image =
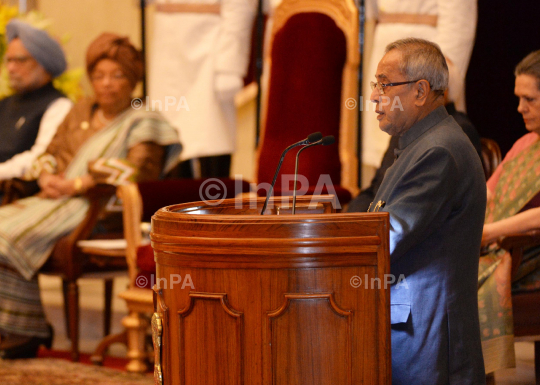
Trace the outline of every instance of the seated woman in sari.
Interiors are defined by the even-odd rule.
[[[131,108],[131,94],[137,82],[142,78],[143,66],[141,54],[127,39],[106,32],[89,45],[87,56],[87,69],[95,96],[93,100],[83,100],[74,106],[58,129],[45,154],[38,158],[32,171],[38,179],[41,190],[37,195],[0,208],[0,345],[0,356],[7,358],[35,355],[40,344],[50,344],[51,331],[46,321],[41,303],[37,277],[37,272],[47,259],[57,240],[69,233],[82,221],[90,204],[83,194],[105,175],[109,175],[108,183],[122,183],[130,175],[136,175],[139,181],[159,178],[160,174],[169,170],[179,158],[180,147],[177,131],[164,120],[160,114]]]
[[[497,248],[495,241],[500,237],[508,234],[525,232],[540,228],[540,50],[530,54],[517,65],[515,72],[515,94],[519,99],[518,112],[522,114],[526,128],[530,132],[517,141],[487,183],[488,198],[482,244],[487,246],[487,253],[480,258],[479,282],[479,312],[486,373],[502,368],[516,366],[513,347],[513,328],[511,291],[540,290],[540,250],[537,248],[526,253],[515,277],[511,277],[511,257],[507,251]]]

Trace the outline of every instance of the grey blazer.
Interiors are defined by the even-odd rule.
[[[393,384],[485,384],[485,377],[480,337],[477,301],[477,279],[480,244],[486,205],[486,184],[479,157],[470,141],[459,126],[443,107],[439,107],[407,131],[400,139],[395,162],[388,170],[374,201],[387,201],[382,211],[390,212],[390,236],[391,270],[397,282],[391,287],[392,359]],[[405,280],[397,280],[403,273]]]

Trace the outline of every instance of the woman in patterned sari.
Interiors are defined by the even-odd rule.
[[[139,181],[159,178],[161,173],[169,170],[179,158],[180,147],[177,131],[157,113],[138,110],[131,107],[131,95],[136,84],[142,78],[143,66],[141,54],[127,39],[105,32],[89,46],[87,54],[87,69],[95,96],[90,100],[84,100],[75,105],[58,129],[45,154],[38,158],[31,171],[38,180],[40,191],[37,195],[0,208],[0,358],[34,357],[40,344],[50,344],[52,332],[46,321],[40,299],[37,275],[39,268],[45,263],[58,239],[70,233],[83,219],[90,204],[83,193],[105,178],[110,183],[121,183],[130,177]]]
[[[486,374],[502,368],[515,366],[515,360],[513,342],[513,325],[511,295],[512,291],[540,290],[540,248],[532,249],[525,253],[523,261],[515,277],[511,277],[511,256],[506,250],[498,249],[495,242],[501,236],[540,228],[540,50],[530,54],[517,65],[515,72],[515,94],[519,99],[518,112],[522,114],[526,128],[530,132],[517,141],[487,183],[488,201],[482,242],[488,252],[480,257],[479,284],[479,307],[482,342]]]

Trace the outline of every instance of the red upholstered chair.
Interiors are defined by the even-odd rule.
[[[160,208],[174,204],[211,199],[207,194],[215,194],[216,190],[212,189],[208,190],[209,183],[215,183],[214,186],[220,186],[222,193],[218,199],[232,198],[239,194],[249,192],[249,182],[221,178],[219,183],[214,179],[199,180],[183,179],[177,179],[126,185],[118,187],[117,194],[122,199],[123,211],[124,236],[127,244],[125,251],[129,273],[130,283],[128,289],[120,295],[126,302],[129,313],[122,322],[125,329],[122,333],[106,337],[99,345],[92,356],[92,361],[98,364],[102,362],[106,351],[109,345],[116,342],[126,343],[128,350],[127,355],[130,360],[126,367],[129,372],[145,372],[148,367],[148,354],[146,340],[150,314],[153,312],[153,293],[151,285],[155,278],[156,270],[152,248],[144,242],[141,233],[141,222],[150,222],[152,215]]]
[[[258,151],[257,183],[271,183],[282,150],[288,145],[305,138],[311,133],[319,131],[324,135],[334,135],[337,144],[309,149],[302,153],[299,171],[310,182],[307,194],[314,193],[321,174],[329,176],[341,204],[346,204],[357,189],[356,127],[358,108],[346,103],[351,98],[357,100],[358,34],[358,12],[352,0],[284,0],[275,10],[266,65],[269,71],[268,86],[263,98],[261,145]],[[282,167],[281,175],[294,174],[296,148],[287,155]],[[291,195],[292,183],[286,187],[279,176],[275,188],[275,195]]]

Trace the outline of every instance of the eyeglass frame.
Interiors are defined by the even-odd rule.
[[[403,85],[417,82],[423,79],[419,79],[417,80],[401,82],[385,83],[371,81],[370,84],[372,91],[377,87],[378,91],[379,91],[380,95],[384,95],[384,89],[385,87],[389,87]]]
[[[6,66],[11,63],[20,66],[24,65],[34,58],[30,55],[27,55],[11,57],[7,57],[7,55],[6,55],[3,60]]]

